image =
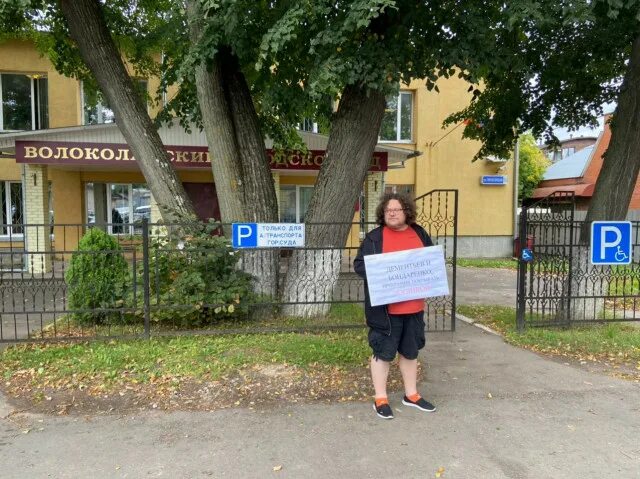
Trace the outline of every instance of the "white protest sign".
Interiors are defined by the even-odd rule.
[[[388,253],[369,255],[364,257],[369,294],[372,307],[376,306],[423,298],[448,295],[449,291],[444,254],[442,245],[420,248]]]

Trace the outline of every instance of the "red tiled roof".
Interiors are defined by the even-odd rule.
[[[535,189],[532,195],[532,198],[543,198],[557,191],[568,192],[574,192],[575,196],[580,197],[591,197],[593,194],[595,183],[583,183],[581,184],[565,185],[559,186],[543,187]]]

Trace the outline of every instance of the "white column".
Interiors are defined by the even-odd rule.
[[[50,235],[49,202],[48,170],[46,165],[32,165],[26,164],[23,186],[25,193],[25,225],[34,225],[25,227],[25,247],[27,254],[27,267],[29,272],[35,274],[50,272],[52,264],[51,242]]]

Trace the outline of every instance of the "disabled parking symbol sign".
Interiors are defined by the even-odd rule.
[[[631,222],[625,221],[620,222],[608,221],[593,221],[591,227],[591,234],[590,255],[591,263],[595,265],[619,265],[630,264],[632,260],[632,226]]]

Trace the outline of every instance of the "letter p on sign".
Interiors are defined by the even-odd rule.
[[[605,265],[630,264],[632,260],[633,247],[632,246],[632,226],[631,222],[596,221],[591,224],[591,241],[590,248],[591,252],[590,256],[592,265]]]
[[[232,223],[232,246],[235,248],[253,248],[257,247],[257,223]]]

